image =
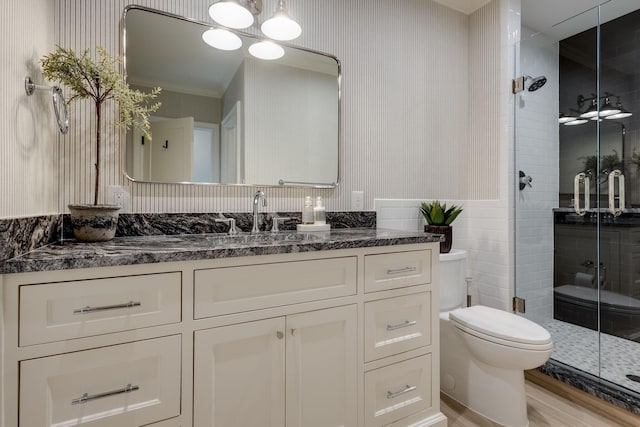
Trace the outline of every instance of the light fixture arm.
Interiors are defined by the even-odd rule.
[[[577,104],[579,109],[581,109],[584,107],[584,103],[590,101],[597,99],[597,97],[595,93],[591,93],[591,97],[585,98],[582,94],[578,95],[577,100]]]
[[[614,97],[619,100],[619,96],[609,92],[604,92],[604,95],[599,97],[594,93],[593,94],[592,92],[590,97],[584,97],[582,94],[578,95],[577,100],[577,104],[579,108],[583,108],[585,102],[596,100],[600,100],[609,98]]]
[[[255,16],[256,16],[261,13],[262,9],[262,0],[239,0],[239,3],[245,7],[248,10]]]

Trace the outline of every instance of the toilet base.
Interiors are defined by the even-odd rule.
[[[490,420],[509,427],[525,427],[529,425],[527,415],[526,394],[524,384],[524,370],[504,369],[488,365],[475,359],[471,356],[464,343],[448,320],[441,319],[441,391],[460,403]]]

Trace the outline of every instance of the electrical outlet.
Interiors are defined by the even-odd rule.
[[[128,192],[125,188],[121,186],[114,185],[108,187],[109,195],[109,203],[121,207],[121,212],[128,212],[130,209],[130,196]]]
[[[362,191],[352,191],[351,202],[351,210],[354,211],[363,211],[364,209],[364,192]]]

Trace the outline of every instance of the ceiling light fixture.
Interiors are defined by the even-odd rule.
[[[290,17],[287,11],[284,0],[279,0],[276,12],[268,19],[262,23],[261,28],[262,32],[268,37],[275,40],[284,41],[292,40],[300,36],[302,30],[300,25]]]

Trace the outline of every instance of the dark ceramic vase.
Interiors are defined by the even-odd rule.
[[[451,249],[452,245],[452,227],[449,225],[425,225],[424,228],[425,232],[444,235],[445,241],[440,242],[440,253],[449,253]]]
[[[91,242],[110,241],[115,235],[120,207],[116,205],[69,205],[68,207],[70,212],[73,231],[75,237],[78,241],[87,242]]]

